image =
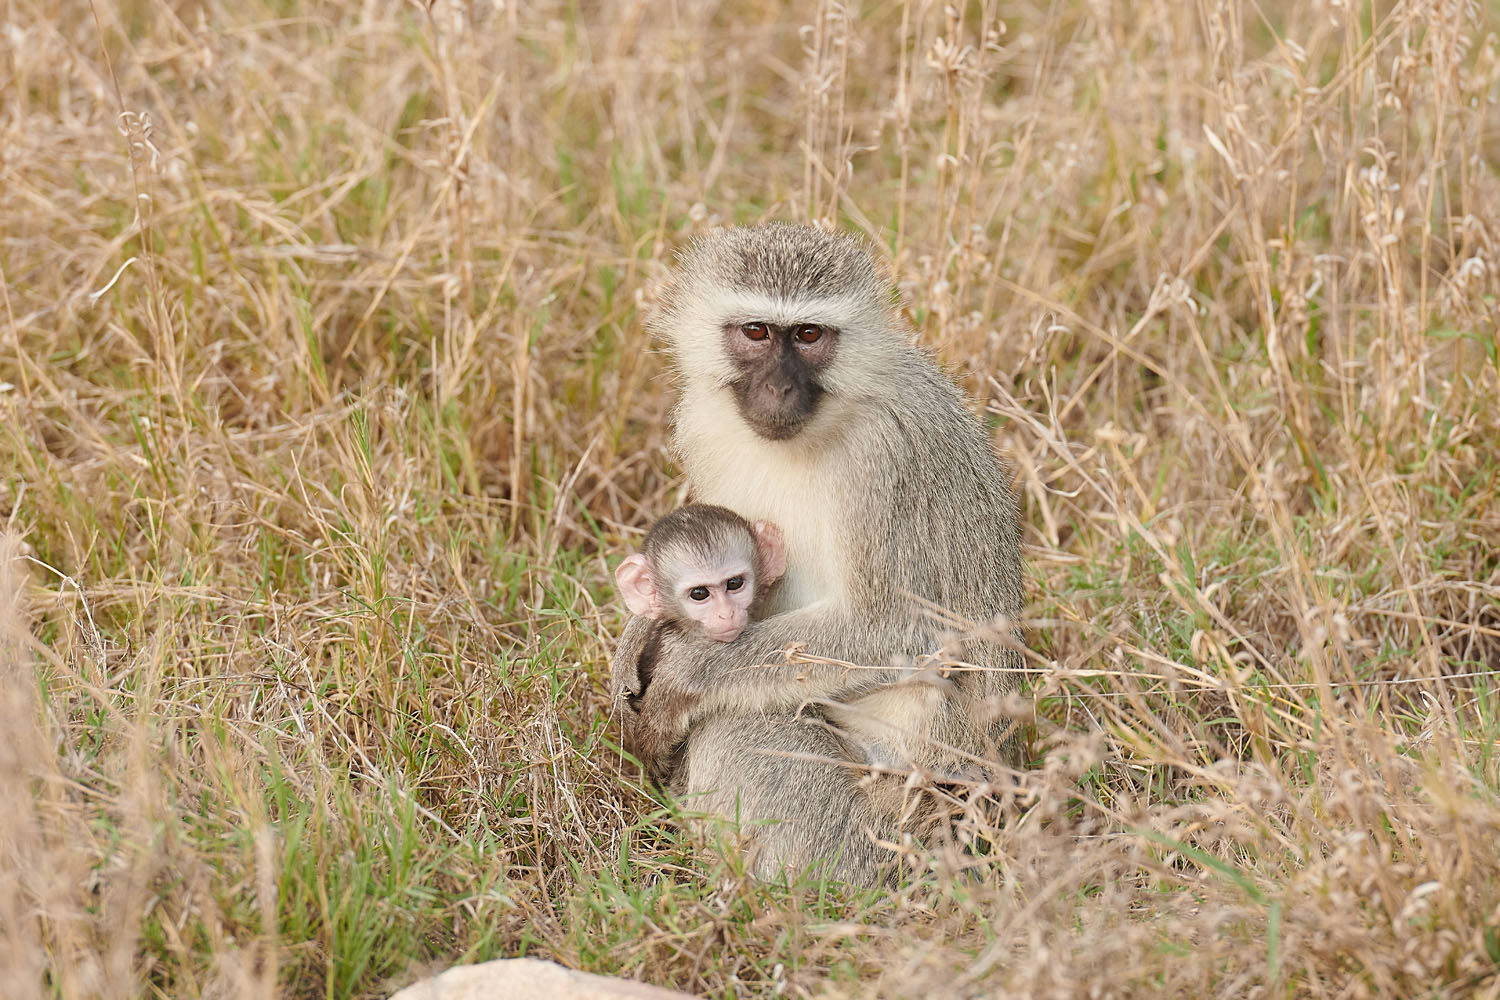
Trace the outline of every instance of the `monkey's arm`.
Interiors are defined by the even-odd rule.
[[[651,619],[634,614],[627,622],[616,645],[611,661],[610,684],[611,706],[616,713],[630,710],[629,699],[639,695],[650,679],[649,675],[651,664],[647,663],[647,677],[640,677],[642,653],[650,640],[656,623]]]
[[[682,638],[681,630],[667,623],[636,614],[628,620],[617,644],[611,664],[611,702],[613,713],[621,722],[623,747],[640,761],[648,778],[664,786],[671,786],[677,777],[681,762],[679,752],[685,730],[641,724],[645,693],[656,688],[654,677],[664,642]]]
[[[928,651],[932,644],[913,626],[873,627],[869,618],[816,603],[753,623],[732,643],[720,643],[682,632],[661,636],[653,674],[624,701],[622,711],[631,747],[649,770],[663,767],[698,720],[726,711],[740,715],[793,710],[810,701],[847,699],[898,680],[902,673],[889,665],[893,657]],[[788,662],[782,651],[796,643],[809,654],[843,663]]]

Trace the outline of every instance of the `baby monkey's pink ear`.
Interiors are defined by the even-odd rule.
[[[617,585],[627,607],[632,614],[655,618],[659,616],[656,585],[650,565],[642,553],[635,553],[626,557],[616,569],[615,574]]]
[[[757,582],[761,586],[768,586],[781,578],[786,571],[787,563],[785,544],[781,530],[773,522],[762,520],[753,522],[752,527],[755,535],[760,562],[762,579]]]

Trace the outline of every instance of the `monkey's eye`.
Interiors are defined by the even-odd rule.
[[[824,332],[822,327],[811,324],[806,324],[798,327],[795,332],[794,336],[800,342],[804,344],[811,344],[815,343],[822,337]]]
[[[741,328],[744,335],[747,339],[754,341],[764,341],[769,335],[768,331],[765,324],[757,322],[745,323]]]
[[[709,589],[705,586],[695,586],[688,592],[688,596],[695,602],[701,602],[707,600],[709,596]]]
[[[737,575],[726,580],[726,589],[732,592],[740,590],[744,585],[746,579],[741,575]]]

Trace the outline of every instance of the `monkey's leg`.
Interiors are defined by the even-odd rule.
[[[708,813],[734,822],[751,843],[753,874],[766,880],[816,867],[832,878],[864,887],[892,882],[897,869],[897,855],[876,841],[895,842],[899,836],[894,817],[879,808],[859,783],[860,771],[847,765],[849,750],[838,737],[803,720],[765,715],[738,716],[720,715],[705,720],[690,736],[685,757],[684,804],[690,810]]]

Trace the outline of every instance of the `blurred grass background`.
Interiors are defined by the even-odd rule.
[[[451,963],[525,954],[717,996],[1500,996],[1500,704],[1500,437],[1500,14],[1491,2],[1290,0],[818,3],[299,3],[287,0],[0,1],[0,864],[0,980],[12,997],[375,997]],[[820,884],[755,885],[724,852],[681,833],[630,777],[605,714],[606,649],[620,624],[607,569],[678,496],[664,437],[671,390],[639,318],[675,247],[712,224],[819,218],[865,233],[892,263],[913,326],[985,413],[1026,502],[1034,722],[1031,781],[1008,807],[983,880],[860,895]]]

